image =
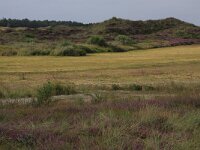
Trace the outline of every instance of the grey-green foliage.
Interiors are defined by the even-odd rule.
[[[53,94],[53,84],[50,82],[43,84],[43,86],[39,88],[38,87],[36,98],[37,96],[37,100],[34,102],[38,105],[40,105],[46,103],[44,104],[52,102],[51,101],[51,97]]]
[[[56,56],[86,56],[86,52],[85,50],[80,48],[80,47],[72,45],[68,45],[68,46],[59,47],[55,49],[51,52],[51,55]]]
[[[36,101],[35,99],[34,104],[38,105],[47,104],[51,102],[52,100],[52,98],[50,97],[57,95],[64,95],[75,94],[76,92],[76,90],[74,86],[72,85],[67,85],[67,86],[59,84],[60,83],[54,83],[49,82],[45,83],[40,87],[37,90],[36,97]]]
[[[100,36],[92,36],[88,39],[88,43],[91,44],[105,47],[106,45],[107,47],[107,44],[104,38]]]
[[[121,43],[119,44],[128,45],[134,44],[133,38],[132,40],[130,37],[129,37],[125,35],[118,35],[115,40],[119,42]]]

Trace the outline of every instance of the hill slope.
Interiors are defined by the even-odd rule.
[[[6,47],[7,49],[11,49],[17,45],[19,45],[19,43],[23,43],[23,45],[30,45],[30,43],[37,45],[45,45],[55,43],[50,49],[55,46],[62,41],[70,41],[76,44],[85,44],[88,40],[88,38],[94,35],[102,36],[106,41],[110,45],[118,46],[127,50],[138,49],[144,49],[156,47],[161,47],[193,44],[200,43],[200,27],[194,25],[174,18],[168,18],[160,20],[136,21],[126,20],[118,18],[113,17],[113,18],[100,23],[90,24],[85,24],[69,22],[54,22],[40,21],[39,23],[44,26],[36,28],[25,27],[24,20],[18,20],[17,26],[19,26],[21,22],[22,27],[4,27],[0,27],[0,45],[1,43],[0,51]],[[33,22],[29,22],[28,26],[32,26]],[[12,26],[16,26],[13,23]],[[127,40],[130,41],[132,42],[127,42]],[[26,48],[26,46],[23,47]]]

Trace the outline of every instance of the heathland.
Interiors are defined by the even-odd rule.
[[[43,22],[34,22],[38,25],[31,26],[26,24],[13,23],[11,19],[6,25],[0,21],[0,35],[0,80],[0,149],[117,149],[134,149],[138,150],[149,149],[200,149],[200,127],[200,60],[199,27],[172,18],[156,21],[136,22],[114,18],[103,23],[84,25],[78,23],[66,22],[51,22],[41,25]],[[175,34],[181,30],[182,34]]]

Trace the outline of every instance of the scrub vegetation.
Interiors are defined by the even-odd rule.
[[[0,20],[0,56],[41,56],[45,55],[60,56],[84,56],[90,53],[111,52],[124,52],[141,49],[145,49],[183,45],[200,44],[200,27],[182,21],[174,18],[169,18],[161,20],[135,21],[121,19],[113,17],[113,18],[100,23],[92,24],[84,24],[73,22],[39,21],[31,21],[26,19],[20,20],[4,19]]]

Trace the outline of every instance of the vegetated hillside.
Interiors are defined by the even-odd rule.
[[[73,43],[73,47],[78,44],[84,46],[84,50],[87,49],[86,52],[90,51],[94,52],[111,51],[125,51],[137,49],[146,49],[150,48],[193,44],[200,43],[200,27],[182,21],[174,18],[169,18],[161,20],[135,21],[121,19],[113,17],[113,18],[100,23],[90,24],[83,24],[75,22],[70,22],[42,21],[30,21],[25,19],[23,20],[7,20],[7,24],[1,20],[0,23],[1,27],[0,28],[0,44],[5,46],[0,46],[0,54],[3,49],[5,52],[5,47],[10,50],[20,44],[18,43],[23,43],[24,49],[28,49],[30,43],[37,48],[37,44],[43,45],[50,45],[50,47],[46,47],[50,52],[60,44],[63,48],[63,43]],[[88,43],[89,38],[93,37],[95,34],[96,36],[97,43]],[[98,44],[98,38],[105,40],[107,44],[102,46]],[[12,48],[9,45],[13,44]],[[44,46],[42,48],[45,50]]]

